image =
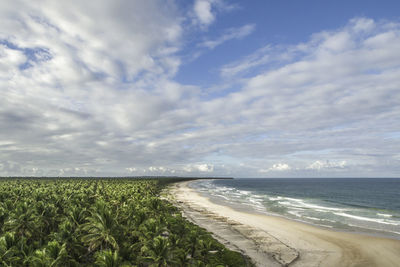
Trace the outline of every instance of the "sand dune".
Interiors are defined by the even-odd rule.
[[[263,215],[238,211],[226,206],[219,205],[212,202],[187,186],[188,181],[176,184],[169,190],[169,199],[182,209],[185,216],[190,220],[213,233],[215,237],[231,249],[237,250],[249,256],[257,266],[364,266],[400,266],[400,240],[382,238],[365,235],[340,232],[324,229],[279,217]]]

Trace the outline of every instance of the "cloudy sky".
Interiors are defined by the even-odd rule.
[[[260,177],[400,177],[400,1],[321,1],[317,0],[299,1],[150,0],[44,1],[2,0],[0,4],[0,176],[118,176],[159,175]]]

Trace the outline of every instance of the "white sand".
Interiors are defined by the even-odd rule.
[[[183,210],[184,215],[195,223],[213,233],[215,237],[232,249],[235,249],[249,256],[257,266],[371,266],[400,266],[400,241],[398,240],[328,230],[279,217],[255,214],[238,211],[226,206],[219,205],[212,202],[187,186],[188,181],[176,184],[169,189],[169,199]]]

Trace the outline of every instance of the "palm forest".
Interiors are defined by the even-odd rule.
[[[239,253],[229,250],[213,238],[210,233],[186,220],[179,210],[166,200],[160,197],[163,188],[179,180],[162,178],[155,179],[111,178],[107,179],[91,178],[48,179],[30,178],[20,179],[3,177],[0,181],[0,266],[248,266],[252,264]]]

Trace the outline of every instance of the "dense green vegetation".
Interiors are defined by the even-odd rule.
[[[2,179],[0,185],[0,266],[7,266],[246,266],[246,261],[240,254],[229,250],[212,238],[209,233],[184,219],[176,208],[158,196],[160,191],[165,184],[174,180],[152,179],[145,180],[137,179]]]

